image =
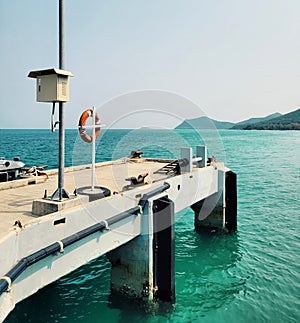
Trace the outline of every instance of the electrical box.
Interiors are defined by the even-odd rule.
[[[69,102],[70,84],[70,77],[74,75],[71,72],[59,69],[53,68],[51,69],[42,70],[36,71],[31,71],[27,76],[31,78],[36,78],[36,97],[38,102]]]

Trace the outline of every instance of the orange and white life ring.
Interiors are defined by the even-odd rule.
[[[89,135],[86,130],[84,126],[86,125],[86,122],[89,117],[93,117],[93,113],[95,113],[95,125],[100,125],[100,118],[97,112],[91,109],[87,109],[82,113],[80,118],[79,121],[79,133],[81,137],[85,142],[90,143],[93,141],[93,135]],[[100,132],[100,127],[96,127],[95,130],[95,139],[99,136]]]

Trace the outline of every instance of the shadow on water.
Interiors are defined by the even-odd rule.
[[[81,267],[68,275],[42,289],[30,297],[19,303],[8,317],[5,323],[16,322],[73,322],[86,320],[88,322],[98,322],[97,317],[100,318],[107,315],[107,302],[110,292],[109,288],[110,284],[110,264],[105,255]]]
[[[163,319],[163,322],[165,322],[167,318],[170,318],[175,309],[175,304],[169,302],[165,302],[157,300],[153,302],[149,302],[136,300],[131,299],[117,292],[111,292],[109,299],[109,308],[114,309],[118,309],[120,312],[120,322],[140,322],[151,321],[151,318],[156,318],[156,323],[159,319]]]

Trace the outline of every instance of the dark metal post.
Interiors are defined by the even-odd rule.
[[[65,150],[64,146],[65,142],[64,121],[64,103],[59,101],[59,145],[58,178],[58,188],[52,196],[52,199],[57,199],[61,200],[64,198],[69,198],[68,194],[64,188],[64,150]],[[65,51],[64,14],[64,0],[59,0],[59,68],[64,70],[65,66]]]

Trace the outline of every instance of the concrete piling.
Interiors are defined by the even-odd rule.
[[[204,199],[193,204],[191,207],[195,213],[195,229],[200,230],[203,228],[214,228],[229,231],[236,231],[237,227],[237,201],[236,178],[236,174],[229,170],[225,171],[219,170],[218,179],[218,192],[209,196]]]
[[[120,292],[136,299],[150,300],[157,299],[168,301],[174,301],[175,297],[174,264],[174,203],[166,196],[147,202],[141,223],[143,234],[135,238],[126,244],[117,248],[107,254],[112,266],[111,271],[111,287],[112,291]]]

